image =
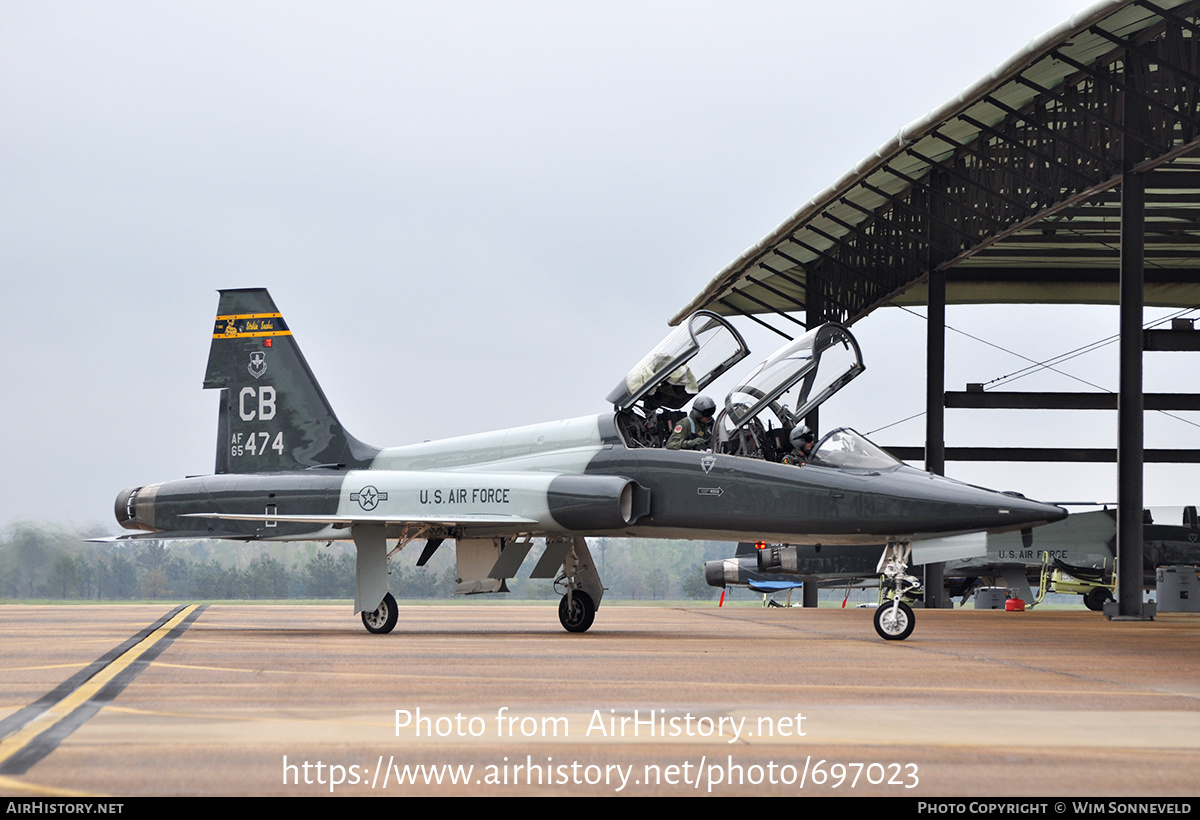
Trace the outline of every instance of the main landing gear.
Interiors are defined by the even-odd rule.
[[[559,620],[566,631],[576,633],[587,632],[595,618],[596,607],[588,594],[581,590],[568,591],[562,598],[559,605]]]
[[[565,587],[566,591],[561,600],[558,608],[560,622],[565,630],[572,633],[586,632],[592,625],[604,590],[585,539],[576,536],[572,541],[572,547],[563,560],[562,571],[555,580],[556,589]]]
[[[572,633],[586,632],[592,625],[605,591],[586,541],[583,537],[547,537],[546,550],[531,577],[554,578],[555,589],[564,593],[559,606],[559,620],[565,630]],[[393,595],[386,591],[386,543],[383,528],[360,525],[355,528],[354,536],[358,553],[356,583],[356,605],[359,609],[364,627],[372,634],[389,634],[398,623],[398,605]],[[464,563],[464,550],[460,541],[457,559],[460,574],[472,582],[459,581],[459,592],[503,592],[503,579],[515,572],[529,548],[528,540],[517,545],[516,560],[501,564],[510,553],[503,553],[503,539],[495,539],[496,543],[493,555],[480,548],[476,549],[471,562]],[[372,610],[365,609],[378,600],[378,605]]]
[[[911,543],[891,543],[886,547],[876,570],[881,573],[880,586],[881,601],[875,612],[874,623],[877,634],[885,640],[904,640],[911,634],[915,625],[915,617],[912,608],[902,600],[905,596],[919,591],[922,585],[920,579],[908,574],[907,569],[911,551]]]
[[[379,605],[373,612],[361,612],[362,622],[368,631],[374,634],[386,634],[391,632],[397,624],[398,618],[398,605],[392,594],[388,591]]]

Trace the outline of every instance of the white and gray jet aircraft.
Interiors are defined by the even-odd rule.
[[[353,540],[357,552],[355,608],[369,632],[388,633],[398,622],[397,602],[388,590],[388,558],[413,541],[425,541],[420,566],[445,539],[455,541],[459,593],[500,592],[523,562],[535,538],[545,538],[546,548],[530,577],[552,579],[563,592],[558,615],[565,630],[584,633],[591,625],[605,591],[585,540],[587,536],[889,545],[880,565],[901,579],[908,563],[978,555],[979,541],[963,533],[1013,531],[1063,518],[1062,508],[965,484],[908,467],[845,427],[825,435],[804,467],[780,463],[791,427],[864,369],[857,343],[847,329],[833,323],[814,328],[767,359],[728,395],[716,421],[711,450],[666,449],[667,435],[702,389],[749,354],[741,337],[723,318],[703,310],[693,315],[640,362],[609,395],[613,410],[592,416],[383,449],[359,442],[342,427],[311,372],[289,328],[265,289],[221,290],[203,387],[221,390],[215,474],[135,487],[119,493],[114,510],[121,526],[142,532],[121,539]],[[914,613],[898,599],[876,614],[876,629],[887,639],[908,637]]]

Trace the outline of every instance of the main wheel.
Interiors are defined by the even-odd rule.
[[[1094,587],[1083,596],[1083,600],[1087,609],[1091,611],[1103,611],[1104,604],[1113,598],[1111,593],[1106,587]]]
[[[579,633],[587,631],[593,623],[595,617],[596,607],[589,595],[581,590],[576,590],[563,596],[559,604],[559,616],[561,624],[568,632]]]
[[[367,630],[374,634],[386,634],[391,632],[397,624],[398,618],[398,604],[393,596],[389,591],[384,597],[378,608],[372,612],[365,611],[361,613],[363,623]]]
[[[913,611],[907,604],[900,602],[896,605],[889,601],[880,605],[876,610],[874,618],[875,629],[880,636],[886,640],[902,640],[906,638],[912,633],[915,623]]]

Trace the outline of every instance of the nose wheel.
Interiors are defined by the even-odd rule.
[[[921,588],[921,580],[907,573],[908,564],[911,554],[911,542],[893,542],[886,546],[876,570],[881,573],[880,592],[881,602],[875,612],[874,625],[878,635],[886,640],[905,640],[912,632],[916,624],[912,608],[901,600],[906,595],[918,593]]]
[[[567,632],[580,633],[587,631],[593,623],[596,611],[596,607],[590,596],[582,590],[575,590],[563,596],[559,606],[559,614],[560,622]]]
[[[898,601],[886,601],[875,610],[874,625],[879,636],[886,640],[903,640],[911,634],[915,625],[914,611],[906,604]]]

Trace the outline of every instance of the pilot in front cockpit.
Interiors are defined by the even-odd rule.
[[[712,430],[715,411],[715,402],[709,397],[702,395],[696,398],[688,415],[677,422],[665,446],[667,450],[707,450],[712,448]]]
[[[815,435],[806,425],[798,424],[792,430],[789,436],[792,449],[782,457],[781,463],[799,466],[803,466],[811,460],[815,439]]]

